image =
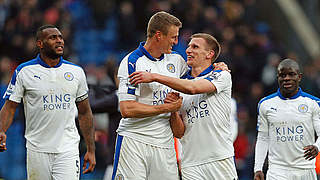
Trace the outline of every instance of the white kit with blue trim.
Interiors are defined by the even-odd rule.
[[[25,137],[27,141],[27,148],[31,150],[39,152],[56,153],[64,152],[78,149],[78,145],[80,138],[75,123],[75,118],[77,111],[75,102],[82,101],[88,97],[88,89],[85,74],[82,68],[61,58],[59,63],[54,67],[49,67],[38,55],[37,58],[24,63],[18,66],[15,71],[4,96],[5,99],[19,103],[23,100],[26,122]]]
[[[179,78],[187,71],[188,67],[184,59],[178,53],[164,54],[158,59],[153,58],[146,50],[143,46],[145,44],[141,42],[138,48],[123,59],[119,67],[118,76],[120,81],[119,90],[119,101],[134,100],[140,103],[151,105],[158,105],[162,104],[167,94],[173,90],[171,88],[156,82],[139,84],[138,86],[134,87],[129,82],[128,76],[136,71],[147,71],[152,73],[156,73],[172,77]],[[142,118],[122,118],[117,131],[120,135],[130,137],[138,141],[160,147],[169,148],[173,148],[173,137],[169,122],[170,113],[166,113],[150,117]]]
[[[257,128],[258,131],[267,133],[269,137],[269,147],[268,152],[269,166],[286,169],[290,167],[306,169],[307,168],[315,168],[315,159],[311,161],[305,160],[303,147],[315,144],[315,132],[320,135],[319,105],[320,99],[304,92],[300,88],[297,94],[290,98],[286,98],[282,96],[279,89],[276,93],[270,95],[264,98],[259,102],[258,109],[259,114]]]
[[[183,94],[183,104],[180,110],[186,127],[184,135],[181,140],[182,148],[182,168],[203,164],[214,161],[225,159],[234,156],[234,152],[233,143],[231,137],[231,126],[230,122],[231,104],[231,91],[232,85],[231,74],[227,71],[220,71],[222,70],[215,71],[212,65],[195,78],[191,77],[191,69],[183,78],[191,80],[207,79],[215,86],[217,90],[216,92],[191,95]]]

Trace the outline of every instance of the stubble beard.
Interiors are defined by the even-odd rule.
[[[55,59],[60,58],[63,54],[64,53],[59,54],[55,52],[55,51],[51,49],[48,49],[44,51],[44,53],[47,57],[51,59]]]

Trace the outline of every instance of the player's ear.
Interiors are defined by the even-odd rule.
[[[160,41],[161,37],[161,33],[158,29],[158,31],[156,31],[155,36],[156,40],[159,41]]]
[[[298,81],[300,82],[302,78],[302,73],[299,73],[298,76]]]
[[[210,50],[208,54],[207,55],[208,60],[209,59],[213,59],[213,58],[215,54],[214,50]]]
[[[36,43],[36,45],[40,50],[43,46],[43,42],[41,40],[37,40]]]

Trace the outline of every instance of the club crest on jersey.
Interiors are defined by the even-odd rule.
[[[72,81],[74,78],[73,74],[71,72],[67,72],[64,74],[64,78],[69,81]]]
[[[172,73],[176,72],[175,71],[175,66],[174,65],[170,63],[171,64],[167,64],[167,70]]]
[[[299,104],[298,111],[302,113],[306,113],[308,110],[308,106],[304,104],[301,104],[300,106]]]
[[[117,174],[115,178],[115,180],[124,180],[124,176],[121,174]]]

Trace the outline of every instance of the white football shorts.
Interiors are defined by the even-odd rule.
[[[70,151],[61,153],[46,153],[33,151],[27,149],[27,169],[28,179],[42,180],[46,179],[51,180],[49,179],[58,180],[79,180],[80,172],[80,164],[79,151],[73,152]]]
[[[195,166],[188,167],[182,168],[182,179],[185,180],[233,180],[237,180],[238,179],[236,169],[234,162],[234,159],[235,158],[232,157],[225,159],[211,162]]]
[[[172,148],[163,148],[157,147],[137,141],[129,137],[118,135],[117,138],[114,161],[112,180],[165,180],[179,180],[177,163],[175,151],[172,143]]]
[[[287,169],[281,169],[271,168],[267,171],[266,180],[317,180],[317,177],[315,169],[297,169],[299,168],[291,169],[293,168]]]

